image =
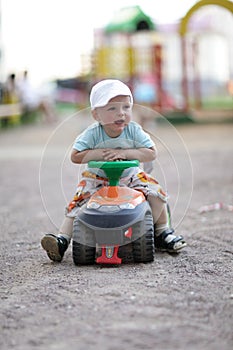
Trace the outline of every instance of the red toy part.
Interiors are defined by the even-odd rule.
[[[102,246],[102,255],[96,259],[96,262],[99,264],[121,264],[122,260],[122,259],[117,256],[118,252],[119,246]]]
[[[132,228],[131,227],[124,233],[125,237],[126,237],[130,239],[132,238]]]

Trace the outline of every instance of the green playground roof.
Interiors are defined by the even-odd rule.
[[[139,6],[135,6],[131,7],[127,7],[123,8],[116,12],[111,22],[104,29],[107,34],[110,33],[119,32],[130,33],[135,32],[141,30],[155,30],[156,28],[154,23],[151,18],[144,13]]]

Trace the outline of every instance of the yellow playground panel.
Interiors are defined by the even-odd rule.
[[[116,47],[101,47],[96,50],[95,55],[95,62],[94,60],[95,68],[95,74],[96,78],[106,78],[110,76],[113,78],[126,79],[133,74],[134,70],[134,63],[133,57],[134,57],[132,48],[128,47],[122,47],[124,48]]]

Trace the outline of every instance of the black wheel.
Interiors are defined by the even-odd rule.
[[[139,228],[139,226],[134,227],[133,231],[134,231],[139,238],[138,238],[132,242],[132,247],[133,257],[135,262],[144,263],[150,262],[154,261],[154,236],[153,223],[153,219],[151,213],[147,213],[145,216],[144,223],[144,233],[140,233],[140,237],[137,231]]]
[[[134,261],[132,250],[132,243],[127,243],[127,244],[120,246],[118,252],[118,257],[122,259],[122,263],[133,263]]]
[[[90,265],[95,263],[96,248],[95,245],[94,236],[93,232],[92,232],[80,224],[78,220],[74,220],[73,235],[72,251],[73,255],[73,261],[75,265]]]

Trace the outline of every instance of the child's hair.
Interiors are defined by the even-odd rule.
[[[97,107],[101,107],[106,106],[110,99],[111,99],[117,96],[129,96],[131,104],[133,104],[133,97],[131,92],[128,86],[122,82],[118,80],[111,79],[107,79],[99,82],[95,85],[92,88],[90,95],[90,99],[91,109],[93,110]]]

